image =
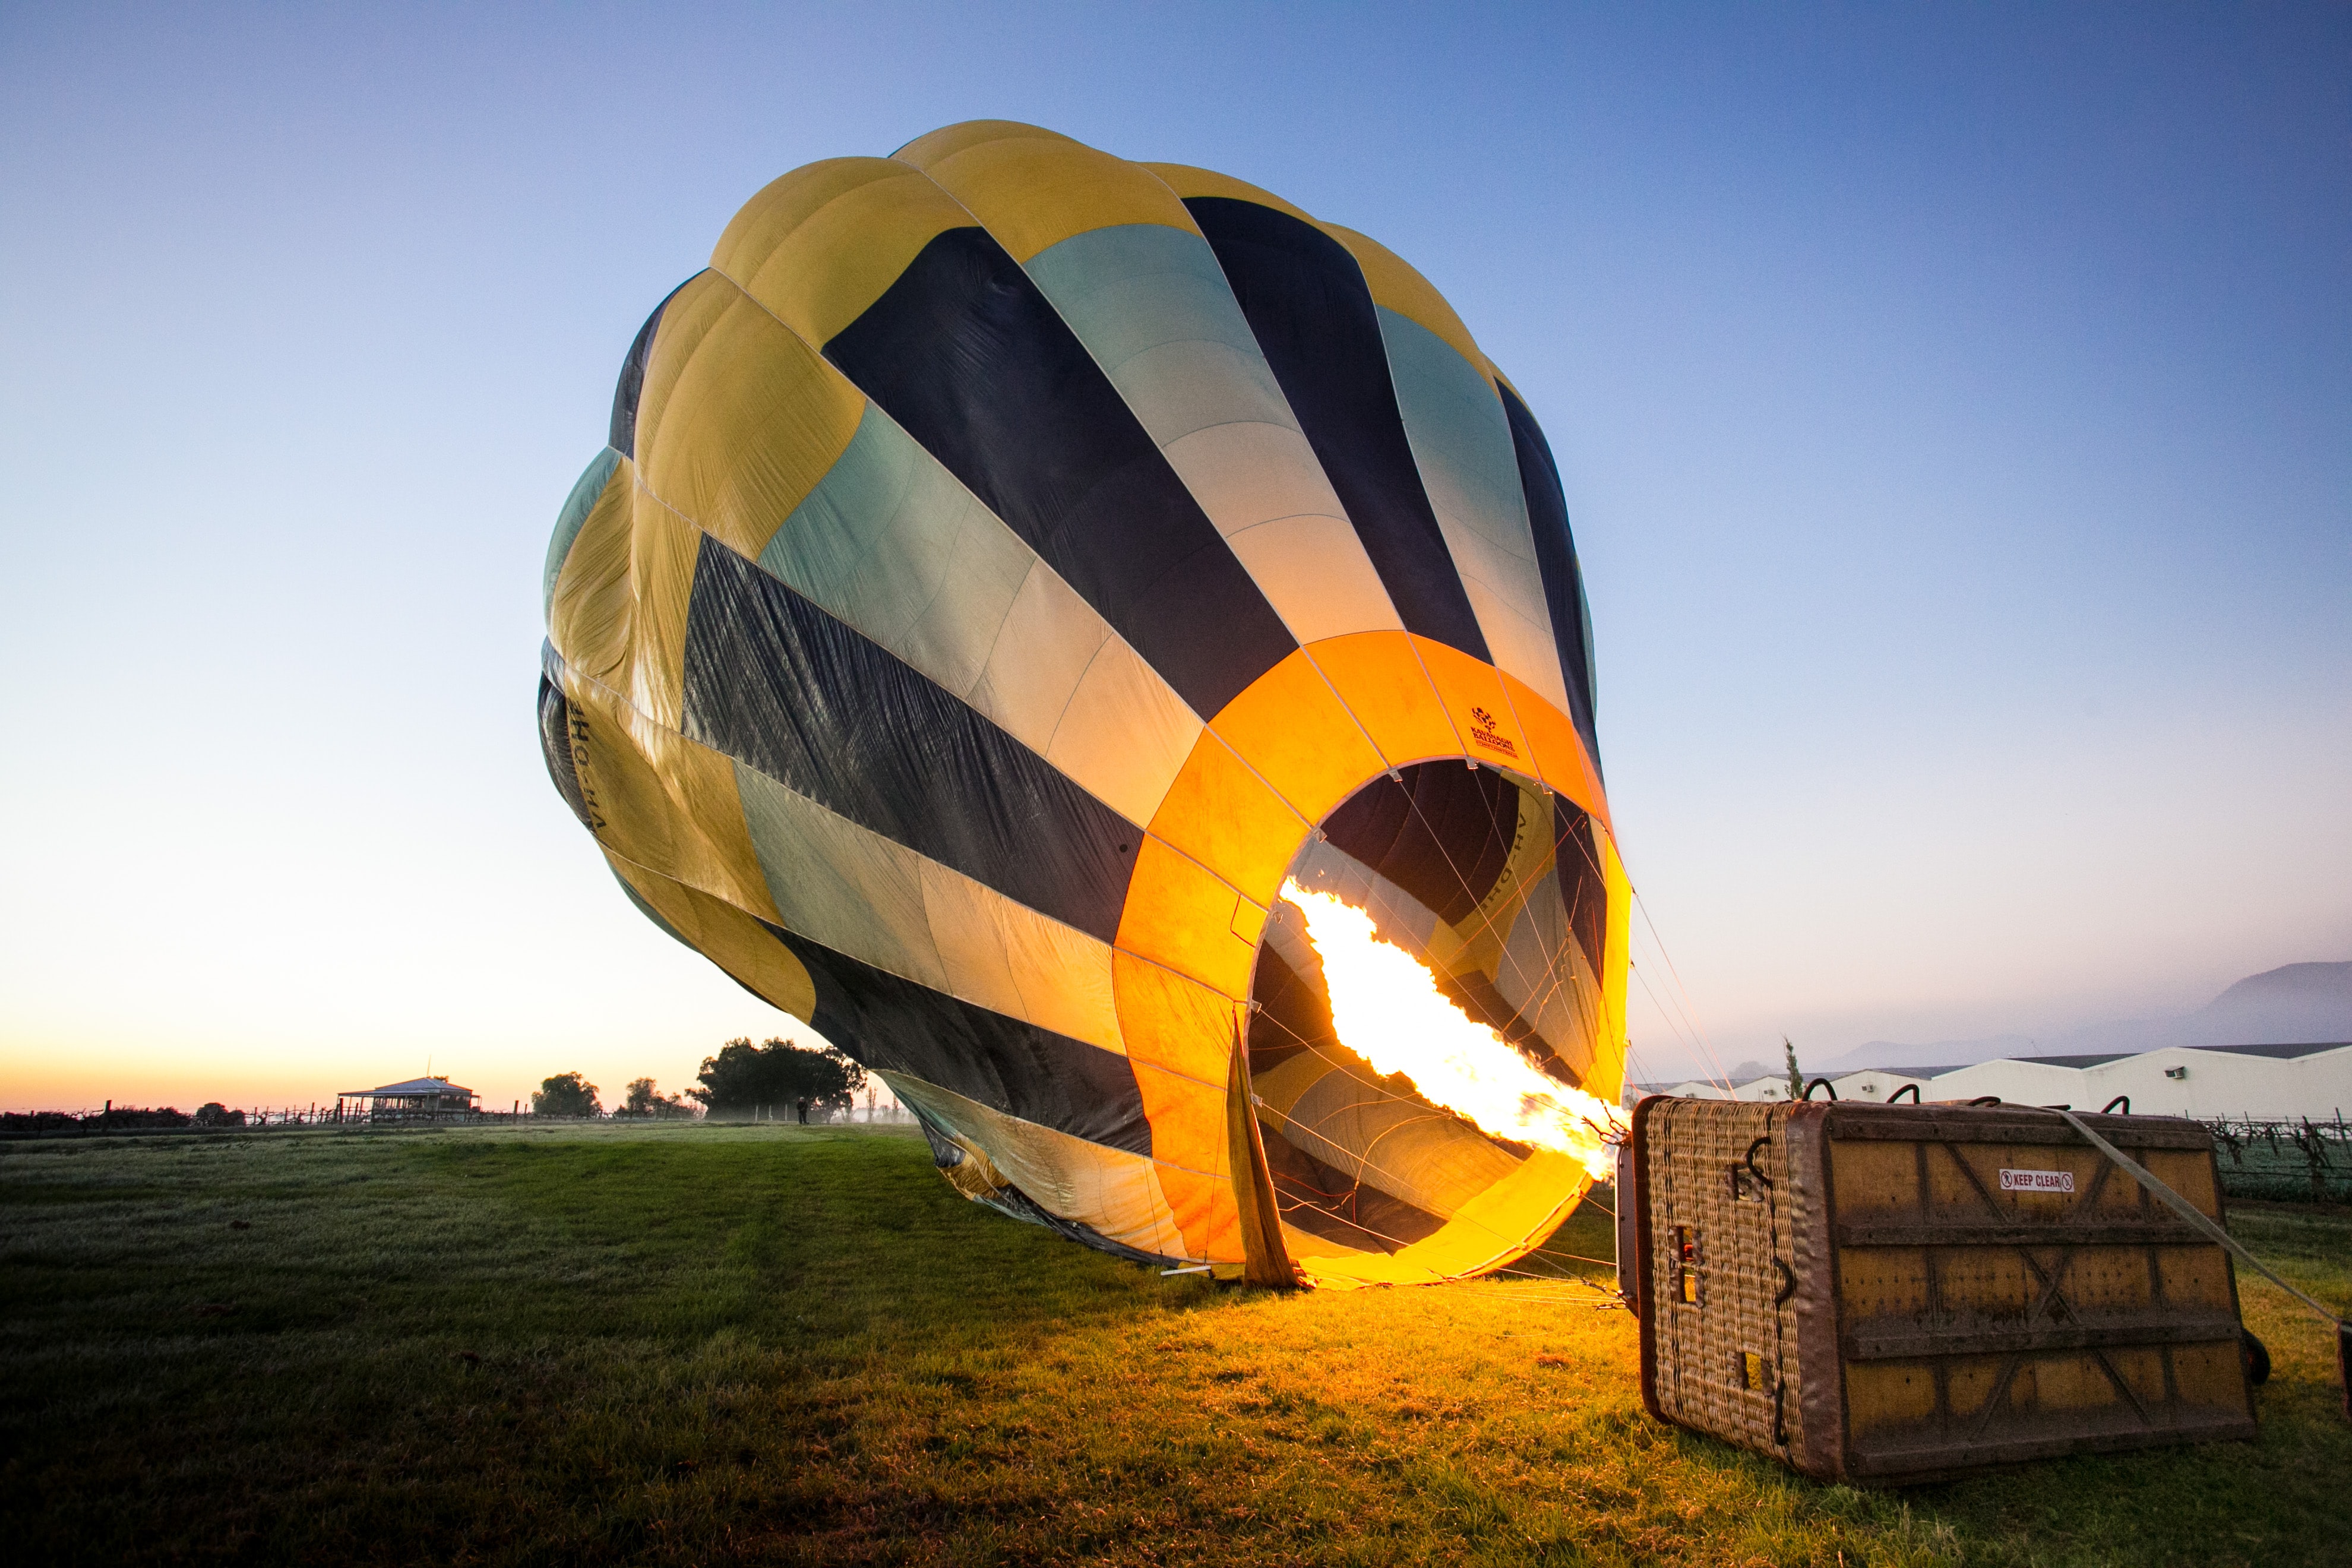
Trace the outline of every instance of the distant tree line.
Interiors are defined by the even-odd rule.
[[[190,1114],[173,1107],[152,1108],[118,1107],[110,1102],[104,1110],[86,1114],[49,1111],[0,1114],[0,1131],[17,1132],[76,1130],[113,1131],[244,1128],[249,1123],[247,1110],[231,1109],[212,1100]]]
[[[587,1082],[580,1072],[572,1071],[550,1077],[543,1080],[541,1089],[530,1095],[533,1115],[578,1118],[599,1117],[604,1114],[597,1086]]]
[[[155,1108],[113,1107],[110,1103],[105,1110],[85,1115],[55,1111],[9,1113],[0,1119],[0,1130],[14,1131],[58,1131],[79,1128],[109,1130],[178,1129],[196,1125],[196,1117],[172,1107]]]
[[[868,1085],[866,1068],[832,1047],[811,1047],[773,1037],[757,1044],[740,1036],[701,1062],[697,1085],[680,1093],[663,1094],[651,1076],[632,1079],[613,1116],[662,1120],[690,1120],[706,1114],[721,1119],[826,1121],[853,1110],[856,1095]],[[57,1111],[0,1112],[0,1131],[13,1134],[83,1131],[194,1129],[220,1130],[268,1124],[251,1121],[247,1111],[209,1100],[190,1114],[173,1108],[119,1107],[110,1101],[104,1110],[85,1115]],[[589,1119],[607,1116],[599,1087],[577,1070],[549,1076],[530,1097],[532,1114],[550,1118]],[[280,1121],[308,1125],[311,1119],[289,1112]]]
[[[755,1046],[747,1037],[727,1042],[717,1056],[705,1058],[698,1075],[699,1086],[686,1092],[715,1117],[762,1114],[779,1118],[788,1113],[800,1121],[847,1110],[867,1078],[864,1068],[830,1047],[820,1049],[803,1047],[775,1037]]]
[[[667,1120],[689,1120],[699,1114],[698,1109],[687,1103],[683,1097],[674,1094],[665,1096],[657,1092],[656,1080],[648,1076],[631,1080],[623,1105],[615,1113],[631,1117]]]
[[[727,1042],[716,1056],[703,1059],[696,1086],[679,1094],[662,1095],[650,1076],[633,1079],[614,1115],[658,1119],[686,1119],[705,1113],[724,1119],[759,1116],[780,1120],[824,1120],[852,1108],[856,1093],[866,1085],[866,1069],[833,1047],[813,1048],[773,1037],[757,1045],[745,1036]],[[605,1115],[599,1087],[573,1071],[548,1077],[530,1097],[534,1115],[589,1119]]]

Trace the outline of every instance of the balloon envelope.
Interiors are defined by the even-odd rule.
[[[1115,1252],[1279,1282],[1415,1282],[1499,1267],[1542,1241],[1588,1185],[1577,1162],[1480,1131],[1337,1037],[1327,975],[1286,879],[1365,909],[1456,1005],[1554,1080],[1613,1100],[1622,1081],[1626,889],[1598,771],[1588,616],[1559,478],[1535,418],[1427,280],[1376,243],[1232,178],[1184,166],[1129,163],[1035,127],[981,121],[934,132],[888,158],[831,159],[784,174],[743,206],[700,271],[657,307],[625,357],[608,438],[563,507],[548,557],[541,723],[551,775],[641,911],[878,1073],[921,1119],[945,1176],[968,1195]]]

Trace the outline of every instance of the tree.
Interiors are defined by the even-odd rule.
[[[659,1119],[686,1119],[695,1114],[694,1109],[687,1105],[681,1097],[675,1094],[665,1096],[657,1092],[655,1079],[648,1076],[631,1080],[620,1114]]]
[[[1804,1081],[1792,1044],[1784,1035],[1784,1049],[1789,1097],[1792,1101],[1803,1100],[1804,1096]]]
[[[541,1090],[534,1092],[531,1097],[534,1115],[568,1117],[594,1117],[603,1115],[598,1087],[585,1081],[581,1072],[573,1071],[544,1079]]]
[[[756,1047],[747,1037],[728,1041],[716,1057],[705,1058],[698,1076],[701,1086],[686,1091],[715,1114],[753,1112],[761,1108],[789,1108],[806,1099],[812,1110],[845,1110],[853,1103],[852,1097],[866,1082],[865,1068],[831,1047],[811,1049],[774,1037]]]

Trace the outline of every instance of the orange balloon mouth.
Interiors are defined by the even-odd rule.
[[[1612,1105],[1585,1087],[1591,1074],[1612,1079],[1605,969],[1608,876],[1587,815],[1531,779],[1451,758],[1410,765],[1356,792],[1298,849],[1267,921],[1252,984],[1247,1044],[1249,1091],[1286,1258],[1309,1283],[1338,1285],[1429,1280],[1502,1267],[1542,1241],[1611,1163]]]

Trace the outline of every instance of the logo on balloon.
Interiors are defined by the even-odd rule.
[[[1516,760],[1519,755],[1514,741],[1496,732],[1496,721],[1493,715],[1482,707],[1475,707],[1470,710],[1474,724],[1468,734],[1473,743]]]

